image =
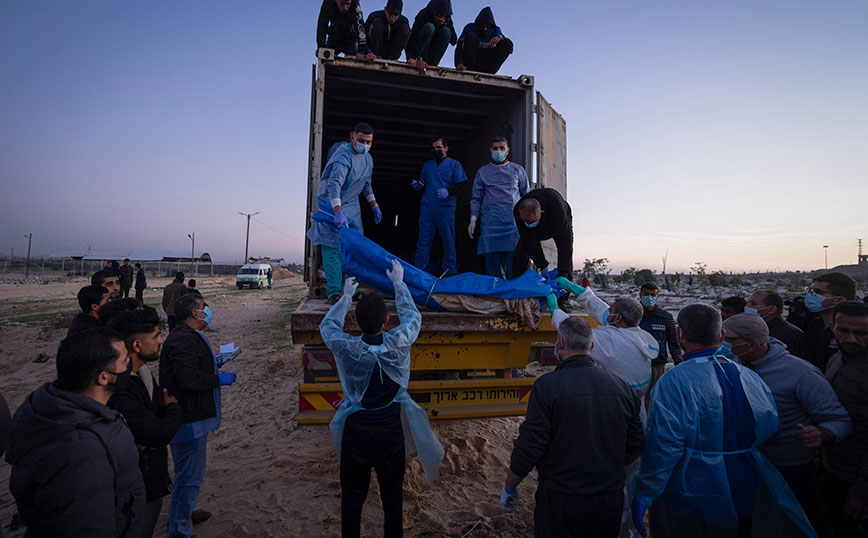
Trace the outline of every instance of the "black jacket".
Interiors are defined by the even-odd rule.
[[[145,492],[138,464],[139,455],[130,432],[119,413],[83,395],[60,390],[49,383],[30,394],[14,415],[11,441],[6,458],[12,466],[10,489],[16,500],[18,510],[28,529],[27,536],[42,537],[74,536],[103,537],[138,536],[145,506]]]
[[[135,290],[144,290],[147,286],[146,275],[144,269],[139,269],[136,274],[135,285]]]
[[[358,52],[365,55],[370,51],[368,46],[363,14],[358,0],[353,0],[352,4],[347,13],[341,13],[335,0],[323,0],[317,24],[317,47],[326,47],[327,35],[340,40],[345,43],[358,43]]]
[[[387,20],[385,10],[378,10],[370,13],[365,22],[365,28],[369,31],[374,21],[379,20],[383,21],[387,26],[389,25]],[[403,15],[399,15],[395,23],[391,25],[392,29],[393,29],[399,26],[403,26],[410,27],[408,18]]]
[[[131,287],[133,283],[133,274],[134,270],[133,266],[126,265],[122,265],[118,270],[120,274],[119,279],[119,283],[121,287]]]
[[[73,334],[86,330],[99,327],[100,325],[98,320],[82,312],[78,312],[74,317],[69,326],[68,331],[66,336],[68,337]]]
[[[1,392],[0,394],[0,457],[4,454],[9,440],[9,436],[11,428],[11,417],[10,410],[6,401]]]
[[[139,457],[139,465],[144,481],[148,503],[163,497],[170,492],[170,481],[168,471],[168,453],[167,446],[183,422],[183,415],[179,404],[171,404],[167,407],[163,405],[162,388],[154,381],[152,393],[148,394],[146,386],[141,377],[137,375],[131,377],[125,389],[111,396],[109,405],[121,413],[133,435],[136,444],[146,448]]]
[[[800,328],[787,321],[781,316],[777,316],[767,322],[770,337],[776,338],[785,344],[790,354],[806,360],[810,360],[805,344],[805,334]]]
[[[829,358],[837,351],[837,343],[831,330],[826,328],[822,318],[818,316],[810,321],[805,332],[805,341],[804,339],[806,357],[803,357],[821,370],[825,372]]]
[[[573,237],[571,208],[558,191],[550,188],[533,189],[520,199],[514,208],[514,217],[519,233],[519,242],[515,252],[513,276],[518,277],[527,270],[527,260],[532,259],[538,268],[545,269],[549,263],[545,256],[540,241],[554,239],[558,253],[557,267],[559,275],[571,279],[572,274]],[[538,226],[529,229],[519,216],[519,206],[522,201],[531,198],[538,200],[543,211]]]
[[[437,12],[444,9],[448,9],[448,14],[445,25],[451,30],[451,35],[449,43],[454,46],[457,42],[457,35],[451,15],[452,14],[451,3],[446,0],[430,0],[426,7],[419,11],[414,20],[410,37],[407,44],[406,53],[408,59],[415,59],[421,57],[421,52],[415,46],[415,37],[424,25],[428,23],[434,24],[434,17]]]
[[[188,289],[184,282],[175,279],[163,289],[162,306],[168,316],[174,316],[174,304],[177,299],[188,293]]]
[[[199,334],[185,323],[179,322],[163,344],[160,360],[160,382],[167,391],[178,399],[183,413],[183,422],[188,423],[217,416],[213,389],[219,387],[219,377],[214,372],[214,352]]]
[[[552,372],[544,375],[536,381],[531,392],[526,419],[520,427],[511,458],[510,471],[523,478],[536,466],[539,473],[539,485],[558,492],[571,495],[591,495],[623,489],[625,480],[624,466],[639,457],[644,447],[644,434],[640,416],[641,402],[626,383],[602,368],[597,367],[592,359],[585,354],[567,358]]]

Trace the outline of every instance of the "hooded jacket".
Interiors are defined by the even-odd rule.
[[[482,49],[486,49],[491,48],[491,40],[495,37],[505,38],[501,28],[497,26],[492,11],[490,7],[486,6],[478,14],[474,22],[465,25],[458,39],[459,45],[456,50],[456,65],[464,63],[461,43],[468,35],[472,34],[476,36],[477,40],[477,46]],[[491,28],[486,32],[482,32],[481,25],[487,25]]]
[[[407,58],[412,59],[421,57],[421,51],[415,48],[415,37],[421,30],[424,25],[430,23],[435,24],[434,17],[437,14],[447,14],[446,19],[445,26],[449,28],[451,32],[449,43],[454,46],[457,42],[457,36],[452,18],[451,0],[430,0],[426,7],[419,11],[414,20],[406,50]]]
[[[139,455],[131,433],[119,413],[86,396],[58,389],[52,384],[46,384],[29,395],[13,416],[12,435],[6,458],[12,466],[10,490],[16,500],[18,510],[28,529],[26,536],[67,536],[114,537],[137,536],[144,512],[145,492],[138,465]]]
[[[341,13],[335,0],[323,0],[317,24],[317,46],[321,48],[326,46],[327,36],[331,36],[346,43],[358,43],[358,53],[367,54],[369,50],[362,11],[358,0],[353,0],[349,10],[345,13]]]

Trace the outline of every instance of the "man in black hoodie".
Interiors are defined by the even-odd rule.
[[[542,249],[541,242],[553,238],[557,248],[557,275],[572,280],[573,233],[571,208],[558,191],[548,188],[532,189],[517,202],[514,208],[514,217],[519,233],[519,241],[514,254],[513,277],[521,276],[528,268],[528,263],[531,258],[537,267],[547,277],[549,263]]]
[[[370,13],[366,22],[367,34],[371,51],[378,58],[390,60],[398,60],[407,43],[410,33],[410,27],[408,19],[402,15],[403,0],[388,0],[384,10],[377,11]]]
[[[159,360],[163,339],[160,329],[160,320],[155,310],[136,310],[119,313],[108,325],[117,331],[124,339],[132,365],[132,375],[125,389],[113,394],[109,402],[110,406],[122,413],[141,452],[139,464],[144,481],[147,499],[142,536],[152,537],[165,496],[169,494],[171,483],[168,472],[168,445],[182,423],[183,415],[176,398],[160,387],[148,366]]]
[[[78,293],[77,297],[81,312],[77,313],[72,320],[68,328],[67,337],[79,332],[98,327],[100,326],[98,313],[99,309],[108,302],[110,297],[108,289],[102,286],[91,286],[83,286]]]
[[[510,39],[505,37],[500,28],[496,25],[494,17],[490,7],[485,7],[480,12],[474,22],[465,26],[459,38],[455,51],[455,67],[459,70],[465,69],[493,74],[497,72],[508,57],[513,51],[513,43]]]
[[[138,537],[144,512],[145,494],[139,463],[139,454],[130,431],[120,414],[106,406],[111,394],[123,389],[130,376],[130,361],[123,340],[109,328],[96,328],[74,334],[61,342],[56,359],[57,379],[30,394],[14,415],[7,460],[12,466],[10,490],[16,500],[18,511],[28,528],[28,536],[65,536]]]
[[[418,68],[421,73],[430,65],[437,66],[449,45],[455,45],[457,38],[452,19],[451,0],[431,0],[416,16],[406,50],[407,60],[409,64]]]
[[[368,47],[363,14],[358,0],[323,0],[317,24],[317,48],[333,48],[336,54],[342,53],[346,56],[355,56],[360,60],[373,61],[375,57]]]

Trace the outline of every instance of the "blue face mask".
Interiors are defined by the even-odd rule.
[[[213,318],[213,314],[209,306],[205,306],[204,310],[205,316],[204,320],[203,320],[206,324],[210,324]]]
[[[744,312],[742,313],[749,314],[758,314],[758,309],[753,308],[745,306],[744,308]]]
[[[507,152],[505,151],[493,151],[492,150],[491,155],[492,160],[498,163],[502,163],[506,160]]]
[[[603,317],[600,323],[600,325],[604,326],[608,326],[610,323],[609,317],[611,313],[607,312]]]
[[[354,141],[353,144],[353,148],[356,153],[361,154],[365,154],[369,152],[371,146],[366,144],[360,143]]]
[[[640,301],[643,306],[647,308],[652,308],[656,305],[656,301],[657,301],[656,297],[646,295],[646,296],[641,296]]]
[[[735,362],[739,362],[737,357],[732,350],[732,346],[731,343],[725,341],[721,343],[721,345],[718,354],[729,360]]]
[[[540,221],[538,219],[536,222],[532,223],[528,223],[526,222],[524,223],[527,228],[532,229],[538,226]]]
[[[825,309],[822,304],[827,297],[822,296],[812,291],[805,295],[804,301],[806,308],[811,312],[819,312]]]
[[[557,344],[554,349],[554,354],[559,363],[563,361],[562,360],[558,352]]]

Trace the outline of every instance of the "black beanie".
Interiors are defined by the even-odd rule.
[[[403,0],[388,0],[385,7],[388,12],[393,15],[401,15],[403,6]]]

